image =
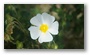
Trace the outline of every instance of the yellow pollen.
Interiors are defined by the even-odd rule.
[[[44,24],[43,23],[40,27],[40,30],[45,33],[46,33],[46,32],[48,29],[48,25]]]

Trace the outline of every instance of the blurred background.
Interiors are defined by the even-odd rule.
[[[84,49],[84,4],[4,4],[4,49]],[[59,34],[54,36],[53,34],[53,40],[52,42],[48,42],[40,44],[38,41],[39,40],[35,40],[31,39],[29,30],[27,29],[31,26],[30,21],[30,19],[39,13],[42,14],[44,12],[45,12],[54,16],[59,23]]]

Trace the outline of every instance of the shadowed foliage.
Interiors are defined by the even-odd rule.
[[[5,4],[4,7],[4,48],[7,49],[84,49],[84,4]],[[38,41],[39,40],[35,40],[31,39],[29,30],[27,29],[31,26],[30,21],[30,19],[39,13],[42,14],[44,12],[48,13],[54,16],[55,17],[55,21],[56,19],[59,23],[59,31],[58,35],[53,35],[53,40],[52,42],[48,42],[40,44]]]

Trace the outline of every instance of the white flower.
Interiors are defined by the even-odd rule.
[[[46,13],[41,13],[43,14],[37,14],[35,17],[31,18],[30,23],[34,25],[35,26],[31,26],[28,30],[30,31],[31,37],[34,41],[35,40],[38,38],[38,41],[41,43],[45,42],[49,42],[53,40],[53,38],[51,34],[56,35],[58,34],[58,29],[59,25],[57,21],[55,21],[55,17],[50,15]]]

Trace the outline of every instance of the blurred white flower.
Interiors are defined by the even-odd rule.
[[[59,25],[57,21],[55,21],[55,17],[50,15],[46,13],[41,13],[43,14],[37,14],[35,17],[31,18],[30,23],[34,25],[35,26],[31,26],[28,30],[30,31],[31,37],[34,41],[35,40],[38,38],[38,41],[41,43],[45,42],[49,42],[53,40],[53,38],[51,34],[56,35],[58,34],[58,29]]]

